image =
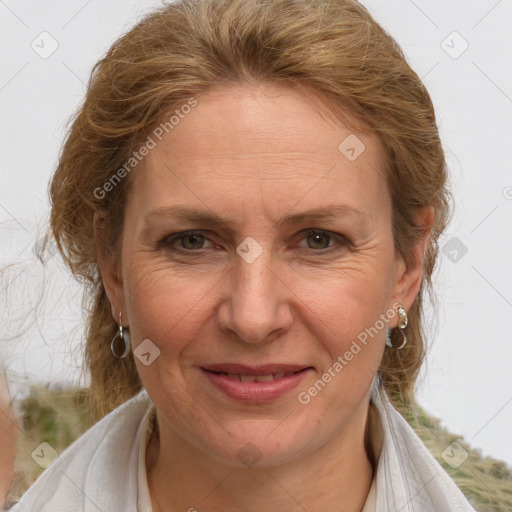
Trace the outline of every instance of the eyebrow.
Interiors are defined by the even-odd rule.
[[[228,219],[225,219],[212,212],[179,205],[174,206],[158,208],[149,212],[145,215],[144,220],[148,222],[155,218],[167,217],[184,222],[191,222],[211,226],[222,224],[229,224],[233,222]],[[277,226],[281,226],[287,224],[297,224],[310,221],[329,220],[347,216],[360,217],[365,219],[369,219],[369,215],[365,212],[358,209],[352,206],[331,204],[324,207],[284,216],[277,222]]]

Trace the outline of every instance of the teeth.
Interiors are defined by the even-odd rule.
[[[296,372],[287,372],[289,373],[282,372],[278,372],[273,374],[263,375],[249,375],[237,374],[233,373],[219,372],[221,374],[226,376],[231,379],[236,380],[243,382],[268,382],[288,376],[292,375]]]
[[[261,375],[256,377],[255,380],[257,382],[269,382],[279,377],[277,377],[272,374],[268,374],[270,375]]]
[[[244,375],[238,374],[238,378],[243,382],[255,382],[257,378],[256,376]],[[270,376],[271,378],[273,377],[271,376]]]

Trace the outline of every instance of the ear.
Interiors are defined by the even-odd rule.
[[[107,230],[106,230],[108,219],[106,211],[101,210],[94,213],[93,222],[94,235],[97,252],[97,262],[103,284],[110,302],[113,319],[118,323],[119,321],[119,313],[125,313],[123,288],[120,270],[116,268],[113,254],[108,252],[105,240]]]
[[[392,304],[395,302],[399,302],[406,311],[410,309],[420,289],[423,277],[423,267],[427,248],[435,218],[435,211],[433,207],[429,205],[420,209],[415,217],[415,223],[421,233],[414,247],[409,262],[405,261],[402,255],[397,254],[395,268],[395,279]]]

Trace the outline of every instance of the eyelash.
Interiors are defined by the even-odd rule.
[[[188,236],[197,235],[203,235],[206,240],[210,240],[204,231],[198,230],[190,230],[164,236],[157,244],[157,249],[164,249],[179,253],[190,255],[195,255],[199,256],[204,254],[205,249],[201,249],[193,250],[181,248],[171,248],[171,245],[177,241],[181,240]],[[329,242],[331,242],[333,238],[339,240],[340,247],[330,246],[326,248],[317,250],[308,248],[305,249],[317,254],[327,254],[341,249],[345,246],[350,245],[350,241],[343,235],[320,229],[309,229],[304,232],[302,239],[304,239],[311,235],[320,234],[330,237]]]

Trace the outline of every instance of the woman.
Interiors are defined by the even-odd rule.
[[[355,0],[326,1],[186,0],[162,7],[117,41],[95,68],[86,97],[72,125],[51,184],[53,236],[73,273],[86,281],[92,301],[89,313],[86,356],[98,407],[107,415],[54,462],[12,510],[199,511],[204,510],[457,511],[474,510],[391,404],[410,404],[415,380],[424,356],[421,307],[424,290],[431,287],[438,237],[446,226],[449,210],[444,157],[429,95],[393,40]]]

